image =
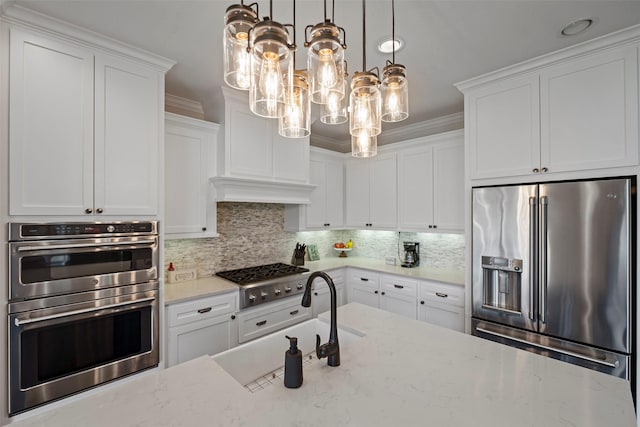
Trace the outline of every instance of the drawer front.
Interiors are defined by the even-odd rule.
[[[271,307],[266,307],[248,311],[238,313],[239,343],[248,341],[311,318],[311,308],[301,306],[301,297],[293,297],[290,301],[286,301],[280,304],[270,304]]]
[[[381,287],[381,291],[401,295],[412,296],[413,298],[417,298],[417,281],[398,277],[396,276],[388,276],[386,275],[382,277]]]
[[[328,271],[326,272],[331,278],[336,286],[337,287],[344,284],[344,270],[338,270],[334,271]],[[313,280],[312,289],[315,290],[322,290],[326,288],[328,291],[328,287],[322,278],[317,278]]]
[[[208,319],[223,315],[230,315],[237,311],[237,305],[238,293],[232,293],[202,298],[195,300],[169,305],[166,310],[168,325],[171,327]]]
[[[380,279],[380,275],[367,270],[349,269],[349,282],[352,284],[359,284],[377,288],[379,287]]]
[[[462,287],[440,283],[432,282],[422,282],[420,285],[420,299],[426,302],[429,301],[434,303],[454,305],[455,306],[464,307],[464,288]]]

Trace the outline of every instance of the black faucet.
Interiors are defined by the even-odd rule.
[[[337,306],[337,294],[334,282],[329,275],[321,271],[317,271],[310,275],[306,283],[304,294],[302,300],[302,306],[306,307],[310,307],[311,303],[311,286],[313,281],[316,277],[320,277],[326,282],[330,289],[331,305],[331,319],[329,340],[327,343],[320,345],[320,336],[316,334],[316,354],[319,359],[326,357],[328,358],[328,366],[336,367],[340,365],[340,356],[337,329],[337,318],[336,314]]]

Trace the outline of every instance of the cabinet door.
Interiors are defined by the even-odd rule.
[[[541,73],[541,166],[548,168],[549,172],[557,172],[632,165],[638,164],[638,95],[637,52],[635,47],[631,46],[588,56],[549,68]]]
[[[276,119],[272,124],[273,154],[273,178],[281,181],[305,183],[309,183],[309,138],[286,138],[279,135],[278,130],[278,123]]]
[[[213,355],[226,350],[232,347],[234,330],[232,326],[234,321],[228,316],[221,316],[216,318],[194,322],[169,328],[168,335],[167,350],[167,362],[169,367],[192,359],[204,355]]]
[[[349,290],[349,302],[354,302],[359,303],[373,307],[378,308],[380,307],[380,294],[378,289],[370,286],[358,284],[351,284]]]
[[[107,215],[154,215],[158,213],[159,185],[159,167],[158,163],[160,146],[163,137],[160,133],[162,116],[162,108],[160,98],[163,80],[157,71],[142,66],[122,59],[106,55],[98,55],[95,59],[95,165],[94,202],[95,212]]]
[[[434,225],[433,208],[434,185],[433,180],[433,150],[430,146],[416,150],[405,151],[398,154],[398,226],[400,230],[426,231],[429,225]]]
[[[434,203],[433,225],[439,230],[460,232],[464,231],[465,206],[464,199],[465,192],[464,187],[465,176],[464,171],[464,146],[463,141],[457,141],[446,144],[438,145],[434,147],[433,175],[434,179]]]
[[[210,195],[210,189],[209,178],[212,174],[213,157],[217,126],[193,119],[167,114],[167,121],[165,127],[165,221],[164,225],[166,238],[211,236],[216,234],[215,209],[215,203]]]
[[[351,227],[365,227],[370,221],[369,215],[370,197],[369,187],[370,181],[369,171],[370,159],[350,159],[345,163],[346,188],[345,197],[346,201],[345,218],[346,226]]]
[[[394,153],[375,156],[370,165],[370,222],[375,229],[395,229],[397,226],[397,174],[396,155]]]
[[[325,162],[326,178],[325,184],[326,202],[326,223],[330,224],[330,227],[335,228],[343,227],[344,223],[344,170],[342,161],[329,161]]]
[[[310,183],[317,186],[311,193],[310,198],[310,204],[306,206],[306,228],[323,228],[328,221],[326,217],[326,213],[327,209],[326,204],[327,196],[326,175],[327,171],[323,161],[311,159],[309,168],[310,174]]]
[[[426,301],[421,301],[419,312],[419,320],[461,332],[464,332],[464,308],[445,304],[436,304]]]
[[[466,98],[465,111],[469,112],[468,118],[470,146],[469,168],[471,179],[524,175],[531,174],[534,168],[540,168],[539,81],[536,74],[527,77],[512,79],[490,84],[469,93]]]
[[[316,317],[323,312],[330,311],[331,307],[330,289],[324,285],[324,281],[320,281],[317,289],[313,291],[312,306],[312,316]],[[338,285],[336,282],[336,291],[337,293],[336,298],[338,307],[344,304],[344,285]]]
[[[385,294],[381,296],[380,303],[380,308],[384,310],[398,314],[413,319],[417,319],[417,302],[415,297],[382,291]]]
[[[16,29],[10,29],[10,92],[9,105],[10,205],[9,210],[11,215],[84,215],[84,209],[93,205],[93,55],[89,51]]]

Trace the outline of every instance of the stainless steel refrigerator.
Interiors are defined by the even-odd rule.
[[[472,334],[485,338],[628,379],[631,375],[632,329],[631,289],[634,247],[632,207],[633,181],[624,178],[512,186],[473,188],[473,243]]]

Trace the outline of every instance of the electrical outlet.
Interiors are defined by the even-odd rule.
[[[388,256],[386,257],[385,258],[385,263],[388,265],[396,265],[396,258],[394,257]]]

